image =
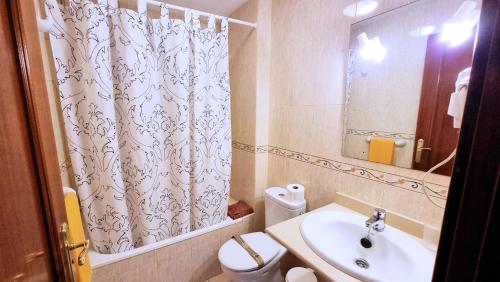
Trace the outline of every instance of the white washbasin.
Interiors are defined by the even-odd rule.
[[[353,212],[333,211],[324,211],[310,214],[302,222],[300,228],[302,236],[311,249],[324,260],[335,267],[352,276],[364,281],[424,282],[431,281],[435,257],[432,253],[411,236],[386,224],[385,231],[369,236],[373,244],[371,248],[364,248],[360,243],[360,239],[367,235],[365,224],[367,217]],[[367,269],[361,266],[366,266],[365,262],[369,265]]]

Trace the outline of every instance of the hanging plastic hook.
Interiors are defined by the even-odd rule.
[[[139,14],[142,14],[147,12],[147,5],[149,1],[147,0],[138,0],[137,3],[137,9]]]
[[[53,24],[54,21],[52,16],[50,12],[50,8],[52,8],[57,7],[58,3],[54,0],[46,0],[44,5],[43,5],[45,9],[46,19],[42,19],[40,16],[36,16],[37,24],[38,27],[41,32],[48,32],[51,28]]]
[[[53,23],[53,19],[49,12],[46,19],[43,19],[39,16],[37,16],[37,23],[38,27],[41,32],[46,32],[50,30]]]

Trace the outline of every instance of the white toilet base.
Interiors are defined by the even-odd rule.
[[[264,269],[257,270],[250,272],[235,272],[226,268],[222,265],[221,267],[224,273],[231,278],[232,281],[239,282],[283,282],[284,278],[280,270],[280,263],[278,262],[271,267],[267,270],[262,270]]]

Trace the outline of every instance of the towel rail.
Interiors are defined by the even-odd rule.
[[[407,142],[406,140],[402,139],[398,139],[396,140],[395,141],[395,146],[398,147],[402,147],[406,146]],[[366,142],[369,143],[371,142],[372,136],[368,136],[367,138],[366,136]]]

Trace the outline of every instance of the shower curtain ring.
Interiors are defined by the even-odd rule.
[[[38,27],[41,32],[45,32],[49,31],[53,23],[52,15],[48,14],[46,19],[42,19],[41,17],[37,16],[36,18]]]
[[[147,12],[147,5],[149,1],[147,0],[138,0],[137,3],[137,10],[139,14],[142,14]]]
[[[42,19],[41,17],[37,15],[36,17],[37,25],[39,29],[39,31],[44,32],[46,32],[50,30],[53,24],[53,18],[50,12],[50,9],[57,7],[58,3],[54,0],[46,0],[44,5],[45,7],[46,19]]]

